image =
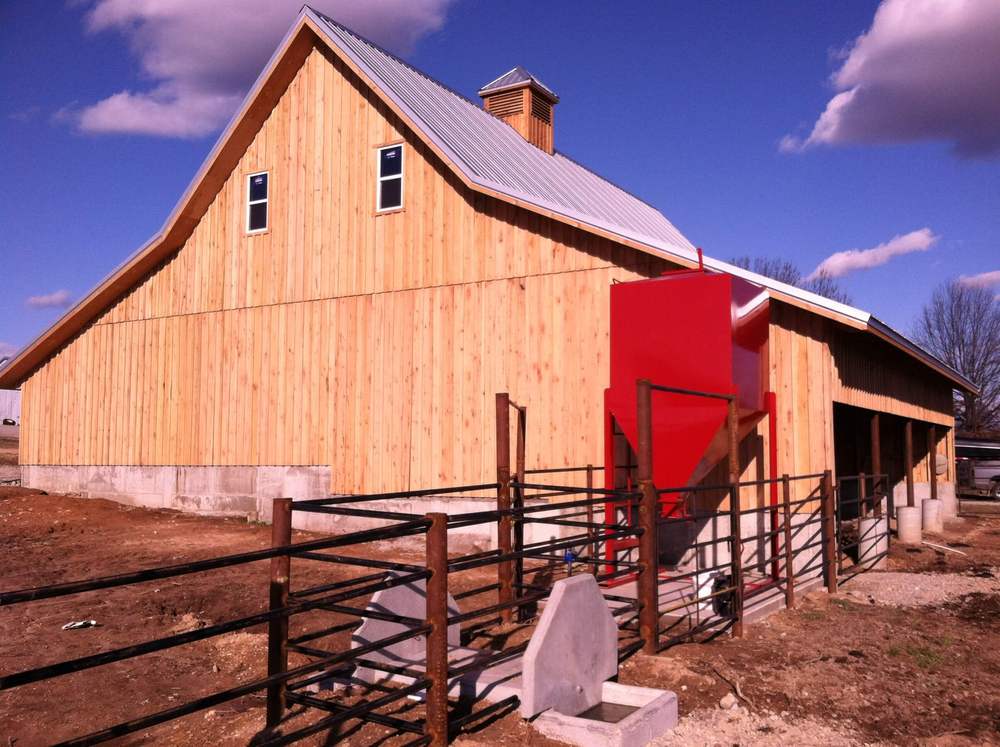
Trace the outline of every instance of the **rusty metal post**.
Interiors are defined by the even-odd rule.
[[[526,420],[526,406],[517,406],[516,436],[516,482],[521,483],[525,482]],[[513,593],[518,597],[524,596],[524,557],[519,554],[514,563]],[[513,518],[513,548],[518,553],[523,552],[524,544],[524,531],[523,514],[519,514]],[[515,508],[520,509],[524,508],[524,495],[522,487],[517,487],[513,493],[513,504]],[[524,622],[527,610],[523,607],[517,607],[517,620]]]
[[[739,457],[739,427],[737,403],[735,397],[729,399],[727,411],[728,451],[728,469],[730,514],[731,550],[731,571],[733,588],[733,611],[734,617],[733,636],[738,638],[743,636],[743,620],[744,592],[742,558],[743,552],[740,492],[738,485],[740,476]]]
[[[904,453],[907,505],[910,507],[915,507],[914,483],[913,468],[913,453],[912,424],[912,420],[906,420],[904,427]]]
[[[937,445],[936,428],[934,424],[929,424],[927,434],[928,442],[928,469],[930,489],[930,498],[937,501],[938,495],[936,469],[936,457]]]
[[[448,616],[447,600],[448,590],[447,565],[448,560],[447,543],[447,513],[428,513],[425,517],[430,523],[426,536],[426,564],[429,574],[426,587],[426,624],[430,629],[426,636],[426,676],[430,683],[427,691],[426,706],[425,735],[433,747],[445,747],[448,742],[448,644],[447,640]]]
[[[879,489],[880,477],[882,472],[881,461],[880,420],[879,413],[875,412],[871,418],[871,457],[873,477],[874,518],[881,518],[882,514],[882,507],[881,494],[886,488],[885,484]]]
[[[643,652],[651,655],[656,653],[658,648],[658,629],[659,619],[657,578],[658,570],[657,543],[657,512],[658,498],[653,482],[653,460],[651,383],[648,379],[637,380],[637,475],[641,498],[639,509],[639,525],[642,531],[639,540],[639,571],[637,583],[638,599],[640,603],[639,618],[640,637],[643,643]]]
[[[497,492],[497,509],[500,514],[498,520],[498,548],[501,555],[510,555],[512,551],[512,519],[510,513],[511,506],[510,465],[509,395],[505,393],[496,393],[496,402]],[[497,601],[501,604],[508,604],[514,601],[513,576],[513,564],[510,559],[498,562],[497,569],[499,589]],[[506,623],[511,622],[513,609],[505,606],[500,612],[501,622]]]
[[[596,577],[599,573],[597,534],[593,526],[594,518],[593,503],[588,503],[586,510],[586,520],[590,525],[587,530],[589,538],[589,554],[592,560],[592,572]],[[593,500],[594,493],[588,492],[593,489],[594,477],[594,472],[593,465],[588,464],[586,468],[586,486],[588,489],[587,500]]]
[[[790,609],[795,606],[794,577],[794,559],[792,545],[793,537],[791,523],[790,483],[789,476],[786,472],[782,477],[783,511],[784,559],[786,583],[785,594],[786,608]]]
[[[858,503],[860,515],[859,517],[868,515],[869,508],[868,501],[868,496],[866,495],[867,487],[867,475],[862,471],[859,476],[859,482]]]
[[[268,655],[267,660],[268,676],[284,673],[288,668],[288,616],[282,616],[268,621]],[[269,593],[269,610],[285,608],[288,603],[290,579],[290,555],[282,555],[271,558]],[[272,504],[272,548],[291,545],[291,498],[276,498]],[[266,726],[270,729],[276,727],[283,719],[286,707],[286,682],[268,686],[266,705]]]
[[[832,474],[830,470],[825,470],[821,482],[821,524],[823,532],[823,545],[826,557],[826,585],[829,593],[836,593],[838,584],[837,575],[838,551],[836,546],[835,525],[835,510]]]

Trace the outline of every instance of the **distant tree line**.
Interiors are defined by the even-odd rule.
[[[840,286],[834,278],[824,273],[812,279],[807,279],[800,269],[788,260],[759,257],[740,256],[730,260],[731,264],[770,278],[817,294],[838,302],[850,305],[852,302],[850,297]]]
[[[965,284],[957,280],[950,280],[939,286],[921,312],[914,326],[912,337],[923,347],[943,362],[973,382],[980,390],[978,395],[956,392],[955,401],[956,422],[959,429],[979,434],[1000,430],[1000,298],[994,289]],[[733,265],[845,304],[852,304],[851,298],[831,276],[822,274],[810,280],[789,260],[742,256],[729,260]]]
[[[979,434],[1000,428],[1000,303],[993,289],[968,285],[952,279],[938,287],[916,321],[913,336],[926,349],[942,361],[961,373],[980,388],[980,394],[956,393],[955,410],[957,424],[960,429]]]

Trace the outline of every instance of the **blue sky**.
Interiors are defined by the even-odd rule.
[[[615,3],[413,0],[402,13],[388,0],[373,11],[332,1],[316,4],[402,53],[411,63],[471,97],[482,84],[520,63],[562,96],[556,111],[556,147],[655,205],[709,255],[725,258],[744,254],[788,258],[807,273],[835,252],[873,247],[925,227],[937,238],[928,250],[897,255],[883,265],[849,272],[839,279],[856,303],[904,332],[935,286],[946,278],[1000,271],[1000,163],[993,138],[1000,129],[994,110],[968,111],[967,123],[918,110],[954,87],[946,80],[928,83],[927,96],[897,98],[918,109],[883,112],[892,90],[842,111],[827,104],[861,77],[863,91],[878,89],[887,49],[898,49],[891,12],[916,12],[932,0],[890,0],[873,29],[879,3],[867,0],[837,2]],[[191,12],[158,41],[156,21],[113,0],[44,4],[15,0],[0,7],[0,152],[5,170],[0,196],[0,352],[26,344],[157,230],[214,142],[215,134],[149,135],[121,112],[94,106],[125,90],[193,102],[185,121],[211,121],[254,76],[244,68],[267,56],[299,6],[262,13],[252,47],[212,28],[221,20]],[[204,69],[178,72],[180,60],[218,53],[219,80],[203,84]],[[976,66],[1000,70],[1000,61],[971,53],[957,77],[975,82]],[[218,42],[219,50],[185,50],[192,37]],[[980,98],[973,89],[945,108],[950,112]],[[855,38],[870,31],[868,42],[848,55]],[[830,79],[847,61],[851,69],[837,83]],[[914,80],[947,69],[913,70]],[[143,100],[130,99],[119,104],[138,107]],[[898,69],[882,77],[899,81]],[[219,2],[219,16],[232,3]]]

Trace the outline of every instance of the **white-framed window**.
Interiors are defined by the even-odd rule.
[[[266,231],[269,225],[269,175],[267,171],[250,174],[247,179],[246,233],[258,233]]]
[[[377,213],[401,208],[403,204],[403,144],[399,144],[377,148],[377,186],[376,205]]]

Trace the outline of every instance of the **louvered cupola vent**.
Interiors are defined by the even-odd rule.
[[[551,124],[552,118],[552,105],[547,101],[537,96],[532,98],[531,104],[532,110],[532,115],[547,124]]]
[[[488,111],[498,117],[502,118],[517,114],[520,114],[524,112],[523,90],[512,90],[507,92],[498,94],[486,99],[486,107]]]
[[[523,137],[537,147],[551,154],[554,150],[553,107],[559,100],[555,93],[523,68],[516,67],[485,86],[479,92],[487,111],[510,125]]]

